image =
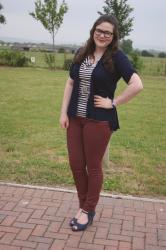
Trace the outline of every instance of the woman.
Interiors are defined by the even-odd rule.
[[[73,231],[79,231],[84,230],[92,223],[95,212],[95,208],[99,199],[100,192],[102,187],[103,177],[101,162],[112,132],[117,130],[119,126],[116,107],[122,104],[126,103],[130,100],[143,89],[141,80],[131,65],[127,57],[118,47],[118,29],[115,17],[107,15],[103,15],[97,19],[90,32],[90,37],[85,46],[77,52],[70,70],[70,75],[67,81],[64,93],[60,119],[60,123],[61,127],[67,129],[67,141],[70,165],[77,190],[79,202],[79,209],[74,218],[70,221],[70,225]],[[117,82],[122,76],[128,85],[126,89],[118,96],[114,98]]]

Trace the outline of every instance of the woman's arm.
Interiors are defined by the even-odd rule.
[[[113,103],[116,106],[126,103],[132,99],[135,96],[143,89],[143,85],[141,80],[137,73],[133,73],[126,89],[118,96],[112,101],[112,100],[108,98],[104,98],[100,96],[95,95],[94,98],[94,103],[95,107],[99,107],[109,109],[113,107]]]
[[[113,104],[116,106],[126,103],[129,101],[135,96],[142,90],[143,90],[143,85],[141,80],[139,76],[137,75],[139,74],[133,73],[133,75],[132,75],[127,87],[122,93],[113,100]]]
[[[69,77],[66,83],[62,104],[61,111],[60,120],[60,124],[62,128],[67,128],[69,126],[69,122],[67,114],[67,111],[71,96],[71,92],[72,94],[74,80]]]

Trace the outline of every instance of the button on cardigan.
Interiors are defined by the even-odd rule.
[[[121,76],[127,84],[128,83],[133,73],[136,72],[132,66],[127,56],[119,49],[113,56],[113,60],[114,68],[112,72],[106,69],[103,63],[103,58],[100,59],[97,64],[93,71],[91,76],[90,89],[90,94],[87,105],[87,111],[86,116],[87,118],[102,121],[109,121],[110,126],[113,131],[116,131],[119,127],[118,115],[117,112],[116,107],[108,109],[102,108],[98,108],[94,106],[94,95],[98,95],[104,97],[108,97],[113,100],[115,92],[117,86],[117,82],[120,80]],[[71,97],[69,104],[68,111],[68,116],[73,117],[77,116],[78,94],[80,81],[79,76],[80,63],[73,63],[70,68],[70,73],[69,71],[70,76],[74,81]]]

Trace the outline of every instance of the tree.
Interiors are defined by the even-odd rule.
[[[159,58],[166,58],[166,53],[164,52],[160,52],[158,55]]]
[[[154,55],[148,51],[146,50],[142,50],[141,55],[145,57],[154,57]]]
[[[28,13],[38,21],[40,21],[46,30],[48,30],[52,37],[53,45],[53,51],[55,47],[55,36],[57,33],[63,21],[64,14],[67,12],[68,8],[68,7],[64,0],[62,2],[62,3],[59,8],[59,12],[57,9],[57,0],[44,0],[44,3],[42,3],[42,0],[36,0],[35,3],[35,12]]]
[[[129,16],[130,14],[133,10],[133,8],[128,4],[127,3],[128,0],[105,0],[106,7],[105,5],[103,8],[103,14],[102,12],[98,12],[98,14],[102,15],[105,14],[109,14],[113,15],[117,18],[118,22],[119,30],[119,37],[120,39],[124,39],[124,37],[129,35],[129,34],[132,30],[133,22],[134,18],[132,17],[130,18]]]
[[[126,40],[122,40],[120,47],[121,47],[123,51],[127,54],[130,54],[133,50],[132,44],[132,40],[128,39]]]
[[[142,71],[141,70],[143,66],[143,62],[140,57],[141,56],[137,53],[136,49],[134,52],[133,50],[130,54],[130,61],[134,68],[135,69],[138,71]]]
[[[0,14],[0,22],[1,24],[5,24],[6,23],[6,19],[5,19],[4,15]],[[0,13],[3,8],[2,4],[0,2]]]

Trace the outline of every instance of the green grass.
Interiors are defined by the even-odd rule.
[[[50,71],[46,69],[36,68],[0,68],[0,179],[4,181],[55,186],[60,185],[68,186],[73,185],[73,179],[69,168],[66,145],[66,137],[65,130],[60,129],[59,122],[60,109],[64,87],[68,72],[62,71]],[[165,146],[164,137],[166,133],[165,122],[166,124],[165,109],[165,78],[143,77],[144,91],[129,103],[118,108],[119,117],[121,129],[112,135],[110,150],[110,167],[105,169],[105,180],[103,185],[103,189],[118,193],[164,197],[166,194]],[[125,88],[125,84],[120,81],[117,94]]]

